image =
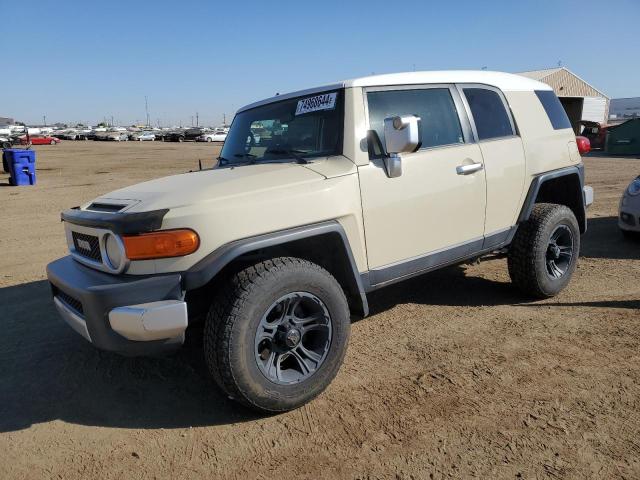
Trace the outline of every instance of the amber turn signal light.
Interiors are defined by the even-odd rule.
[[[180,229],[176,230],[167,230],[122,237],[127,257],[131,260],[143,260],[174,257],[182,256],[190,254],[197,250],[200,243],[198,234],[192,230],[186,229]]]

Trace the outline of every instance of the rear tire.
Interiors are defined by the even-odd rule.
[[[338,372],[346,351],[350,330],[350,317],[347,301],[340,285],[327,271],[313,263],[297,258],[282,257],[264,261],[248,267],[233,275],[214,299],[206,319],[204,330],[204,353],[209,370],[219,387],[231,398],[259,412],[282,412],[296,408],[312,400],[326,388]]]
[[[632,231],[631,231],[620,229],[621,232],[624,238],[628,240],[636,241],[640,240],[640,232]]]
[[[530,218],[519,226],[509,250],[508,261],[508,270],[512,281],[521,291],[535,298],[548,298],[556,295],[567,286],[576,267],[580,246],[580,231],[574,214],[567,206],[541,203],[535,205]]]

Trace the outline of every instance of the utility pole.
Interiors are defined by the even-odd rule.
[[[43,123],[45,127],[47,126],[46,123],[46,115],[43,115]]]
[[[150,121],[150,119],[148,107],[148,100],[146,95],[145,97],[145,105],[146,119],[146,123],[147,127],[149,127],[151,126]]]
[[[111,119],[111,127],[115,126],[114,125],[114,118],[112,114]]]
[[[199,115],[197,111],[196,114],[196,126],[199,126]]]
[[[223,113],[223,125],[226,126],[226,115],[227,114]]]
[[[191,119],[191,125],[193,128],[194,124],[194,118],[192,114]]]

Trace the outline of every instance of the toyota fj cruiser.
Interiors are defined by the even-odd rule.
[[[209,370],[220,388],[234,399],[260,411],[284,411],[304,404],[322,392],[336,375],[345,354],[350,331],[350,317],[368,315],[367,293],[382,287],[442,267],[497,253],[507,255],[509,274],[514,284],[533,298],[556,296],[568,283],[577,265],[581,235],[587,228],[585,209],[593,200],[593,191],[584,185],[581,158],[569,120],[550,86],[519,76],[494,72],[453,71],[449,72],[417,72],[366,77],[266,99],[238,110],[215,168],[163,178],[121,189],[62,213],[70,255],[48,264],[47,271],[57,309],[67,323],[98,348],[132,355],[159,352],[181,345],[189,323],[204,318],[204,351]]]

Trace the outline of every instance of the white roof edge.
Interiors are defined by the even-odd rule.
[[[237,111],[241,112],[262,105],[295,97],[307,95],[338,88],[367,87],[401,85],[434,84],[468,83],[489,85],[505,91],[553,90],[549,85],[523,76],[504,72],[465,70],[456,70],[452,71],[432,71],[396,73],[370,76],[357,78],[331,84],[323,85],[308,89],[291,92],[266,99],[246,105]]]

